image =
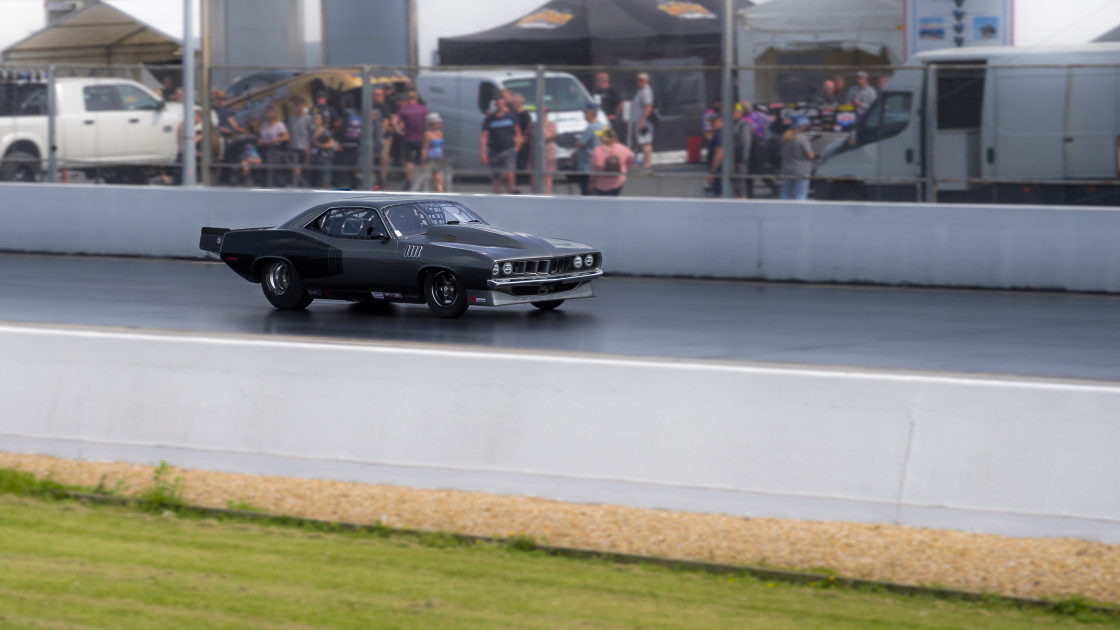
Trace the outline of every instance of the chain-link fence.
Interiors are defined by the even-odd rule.
[[[1000,66],[977,63],[912,66],[761,66],[732,68],[734,99],[723,98],[721,66],[628,65],[603,67],[398,67],[376,66],[313,68],[211,67],[198,82],[210,99],[197,107],[194,123],[185,129],[179,66],[0,66],[0,180],[176,185],[192,129],[200,184],[227,186],[684,197],[797,198],[885,201],[962,201],[1120,205],[1120,65]]]

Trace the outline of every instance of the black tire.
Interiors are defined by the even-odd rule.
[[[40,180],[41,170],[41,163],[40,159],[31,154],[21,151],[10,151],[0,163],[0,181],[33,182]]]
[[[564,303],[563,299],[558,300],[553,300],[532,302],[532,306],[543,311],[549,311],[554,310]]]
[[[461,316],[468,308],[466,293],[454,272],[443,269],[436,269],[426,275],[424,283],[424,293],[426,302],[430,309],[440,317],[449,318],[455,318]]]
[[[281,260],[271,260],[266,262],[261,275],[261,285],[265,296],[274,307],[281,310],[295,311],[304,309],[313,302],[314,298],[303,288],[302,283],[289,262]]]

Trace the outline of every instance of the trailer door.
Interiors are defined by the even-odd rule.
[[[1117,102],[1120,97],[1117,68],[1086,68],[1071,68],[1066,119],[1066,133],[1063,139],[1065,162],[1064,174],[1067,179],[1113,179],[1117,177],[1117,150],[1120,131],[1117,130],[1118,110]]]
[[[1063,131],[1065,118],[1068,70],[1060,68],[1016,67],[991,67],[985,101],[991,105],[985,107],[982,134],[982,174],[985,179],[1053,179],[1061,176],[1064,171]]]

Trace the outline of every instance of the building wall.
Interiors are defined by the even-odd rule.
[[[306,63],[303,0],[210,0],[211,61],[214,66],[302,66]],[[223,87],[251,70],[215,70],[212,83],[217,87]]]
[[[413,32],[414,20],[410,22],[413,0],[382,0],[376,3],[365,0],[322,0],[323,32],[323,48],[325,61],[329,65],[365,64],[404,65],[415,63],[415,38]]]

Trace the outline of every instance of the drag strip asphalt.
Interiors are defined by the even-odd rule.
[[[289,313],[272,310],[257,285],[247,283],[221,264],[182,261],[0,254],[0,321],[59,324],[435,344],[648,357],[754,362],[1120,381],[1120,296],[1027,292],[933,290],[692,280],[608,277],[595,282],[597,298],[567,302],[556,312],[541,312],[529,306],[471,309],[459,320],[442,320],[420,305],[367,306],[319,299],[305,312]]]

